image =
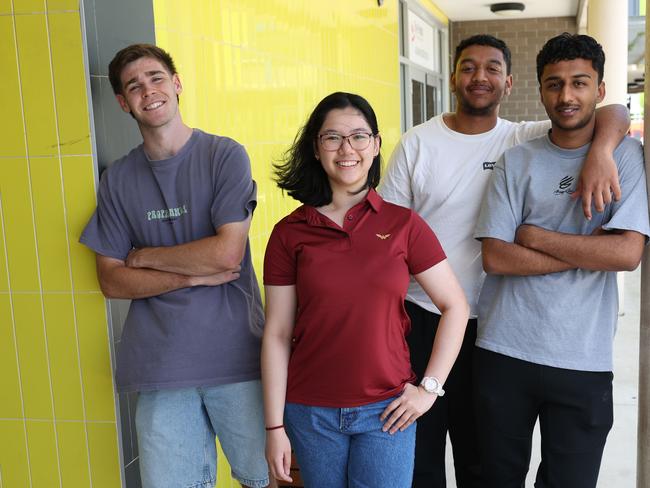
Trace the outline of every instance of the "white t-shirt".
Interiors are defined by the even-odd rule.
[[[481,134],[467,135],[449,129],[443,121],[442,114],[406,132],[394,150],[387,170],[378,191],[387,201],[413,209],[428,223],[437,236],[464,291],[471,308],[471,316],[476,317],[478,296],[485,276],[482,267],[480,243],[473,238],[473,231],[478,217],[482,199],[495,163],[506,149],[545,134],[552,127],[549,121],[515,123],[499,118],[495,127],[489,131]],[[436,313],[440,313],[420,286],[412,278],[406,299],[425,309]]]

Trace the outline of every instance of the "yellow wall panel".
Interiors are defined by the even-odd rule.
[[[72,294],[43,294],[46,328],[48,343],[50,368],[56,420],[80,420],[84,418],[79,360]]]
[[[47,158],[34,158],[29,161],[34,209],[34,216],[36,225],[37,247],[40,269],[42,289],[46,291],[71,291],[70,272],[63,200],[63,189],[58,158]]]
[[[0,0],[0,15],[6,14],[10,14],[13,12],[12,1],[13,0]],[[14,21],[10,18],[8,20],[12,22]],[[9,45],[7,44],[2,44],[5,45]]]
[[[90,475],[86,437],[86,433],[84,424],[79,422],[57,422],[57,431],[61,472],[62,487],[79,488],[90,487]]]
[[[58,155],[51,72],[50,67],[50,50],[47,31],[46,16],[42,15],[27,15],[15,17],[17,35],[21,81],[27,138],[28,155]]]
[[[94,421],[115,421],[112,375],[109,352],[109,344],[106,317],[106,305],[103,297],[100,293],[75,294],[75,303],[81,362],[81,367],[84,389],[83,393],[85,401],[87,419]]]
[[[93,163],[92,157],[69,157],[63,156],[61,160],[64,184],[64,192],[66,215],[68,230],[68,240],[72,271],[73,287],[75,291],[99,291],[95,268],[95,254],[85,246],[77,242],[96,205]]]
[[[88,431],[89,448],[92,482],[93,488],[113,488],[121,486],[119,464],[117,446],[117,433],[115,424],[111,423],[89,423],[87,427]]]
[[[88,102],[85,95],[86,85],[86,78],[83,60],[82,43],[80,27],[80,19],[78,11],[69,13],[49,14],[49,20],[56,101],[56,107],[59,130],[60,149],[62,154],[89,154],[91,150],[89,117],[88,112]]]
[[[0,419],[0,448],[0,470],[2,474],[2,486],[11,487],[30,487],[30,476],[25,438],[25,428],[22,420],[6,420]]]
[[[45,0],[13,0],[14,8],[14,13],[41,13],[45,11]]]
[[[0,144],[0,156],[25,156],[26,154],[19,81],[15,46],[13,16],[0,16],[0,46],[4,46],[0,50],[0,66],[2,66],[2,75],[0,79],[0,105],[3,111],[3,116],[0,120],[0,133],[2,133],[2,144]],[[0,15],[3,11],[2,1],[0,1]]]
[[[13,294],[12,299],[22,388],[25,405],[25,417],[35,419],[53,419],[46,341],[42,318],[41,297],[37,294]]]
[[[79,11],[80,0],[46,0],[48,12],[57,11]]]
[[[37,487],[53,487],[60,486],[58,459],[57,439],[55,433],[53,421],[33,421],[27,420],[27,440],[29,449],[28,454],[30,462],[30,468],[32,480],[32,486]]]
[[[1,158],[0,163],[0,197],[2,201],[2,213],[4,224],[5,239],[10,278],[10,284],[13,291],[39,291],[39,282],[35,241],[33,227],[32,207],[30,196],[27,160],[21,159]]]
[[[20,390],[20,382],[13,329],[14,327],[11,310],[11,304],[9,294],[0,294],[0,405],[0,418],[11,419],[17,419],[22,417],[22,404]]]

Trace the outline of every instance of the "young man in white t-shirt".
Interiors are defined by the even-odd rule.
[[[472,238],[484,191],[496,161],[507,148],[545,134],[551,126],[549,121],[513,123],[498,117],[500,101],[511,92],[512,83],[510,51],[504,42],[489,35],[476,35],[464,40],[457,46],[450,85],[457,101],[456,112],[439,115],[407,132],[395,149],[379,191],[386,200],[414,209],[426,220],[439,238],[451,264],[467,296],[471,312],[463,347],[445,386],[446,396],[437,399],[432,409],[418,420],[413,487],[445,488],[445,449],[447,430],[452,440],[457,488],[482,487],[472,399],[472,355],[476,338],[476,306],[484,275],[482,267],[480,244]],[[582,196],[585,216],[590,219],[593,209],[601,213],[605,204],[620,197],[616,166],[611,155],[630,125],[626,107],[614,105],[598,109],[595,137],[581,174],[576,196]],[[413,327],[408,338],[413,369],[420,377],[423,373],[436,331],[440,314],[417,283],[411,282],[405,305]],[[607,119],[606,125],[597,121]]]

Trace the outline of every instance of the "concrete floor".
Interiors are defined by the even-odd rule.
[[[608,437],[603,457],[598,486],[600,488],[636,488],[636,460],[638,369],[639,345],[640,285],[640,268],[633,272],[624,274],[624,301],[623,314],[619,319],[614,348],[614,426]],[[536,428],[534,440],[531,465],[526,484],[527,488],[533,488],[536,471],[540,461],[539,442],[539,433]],[[453,464],[450,453],[451,449],[447,449],[447,458],[448,488],[457,488],[453,475]]]

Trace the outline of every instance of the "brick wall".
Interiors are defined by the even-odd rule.
[[[452,61],[456,45],[463,39],[475,34],[484,33],[490,34],[505,41],[512,52],[513,89],[510,96],[501,105],[500,116],[514,121],[527,120],[543,120],[547,118],[539,99],[538,85],[536,77],[535,59],[538,52],[548,39],[563,32],[576,33],[577,29],[574,17],[558,17],[552,18],[482,21],[451,22],[451,50],[450,54]]]

